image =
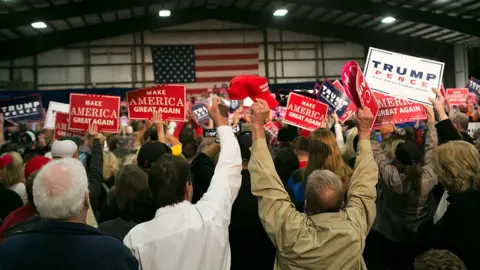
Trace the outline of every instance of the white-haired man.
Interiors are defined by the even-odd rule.
[[[12,235],[0,247],[0,270],[17,269],[112,269],[138,269],[138,262],[129,250],[119,240],[103,234],[96,229],[85,224],[88,210],[90,206],[87,174],[82,164],[79,160],[71,158],[64,158],[51,162],[41,169],[33,184],[33,197],[39,214],[46,222],[32,229]]]

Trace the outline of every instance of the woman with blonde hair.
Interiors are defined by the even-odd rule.
[[[119,170],[119,162],[115,155],[112,152],[108,151],[104,151],[103,156],[103,178],[105,182],[109,189],[114,185],[115,181],[115,177],[117,173]]]
[[[2,155],[0,164],[1,172],[1,182],[4,187],[11,190],[15,191],[21,198],[24,204],[28,201],[27,196],[24,175],[23,160],[19,153],[15,152],[9,152],[9,153]]]
[[[291,187],[295,195],[295,205],[299,211],[303,210],[305,195],[305,183],[308,177],[313,171],[321,169],[331,171],[340,177],[344,185],[345,191],[347,191],[348,187],[349,179],[353,172],[351,168],[344,162],[334,134],[328,128],[320,128],[310,133],[309,152],[309,156],[307,166],[303,169],[298,170],[294,172],[288,181],[289,186]]]

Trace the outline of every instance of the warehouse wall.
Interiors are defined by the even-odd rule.
[[[363,67],[365,56],[365,48],[360,45],[335,39],[269,29],[265,31],[251,26],[211,20],[203,22],[132,34],[105,39],[54,50],[30,57],[0,63],[0,81],[19,81],[30,82],[30,88],[48,89],[125,87],[141,87],[153,83],[153,76],[150,46],[164,44],[242,43],[259,43],[259,74],[265,76],[267,72],[271,83],[297,82],[339,78],[341,66],[348,60],[357,60]]]

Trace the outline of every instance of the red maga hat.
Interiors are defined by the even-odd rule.
[[[255,101],[258,99],[262,99],[266,101],[271,109],[276,108],[279,104],[273,96],[271,95],[267,79],[265,77],[261,77],[252,75],[241,75],[232,79],[230,86],[228,90],[229,94],[229,98],[232,100],[242,100],[248,97]]]

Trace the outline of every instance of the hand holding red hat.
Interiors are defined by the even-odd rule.
[[[252,124],[255,126],[264,126],[266,120],[270,115],[270,109],[268,104],[265,100],[261,99],[257,99],[257,103],[256,101],[251,107],[252,112]]]
[[[228,125],[228,119],[222,116],[220,110],[219,105],[221,104],[221,100],[219,97],[215,96],[212,100],[212,105],[210,105],[206,103],[204,104],[206,107],[208,111],[210,118],[213,120],[217,127],[225,125],[229,126]]]

